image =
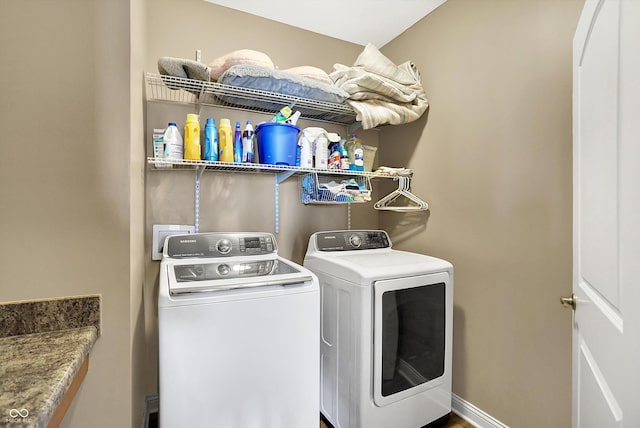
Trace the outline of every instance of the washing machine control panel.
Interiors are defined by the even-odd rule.
[[[340,231],[322,232],[316,233],[316,245],[319,251],[344,251],[389,248],[391,247],[391,242],[386,232],[379,230],[348,230],[344,231]]]
[[[178,259],[185,258],[213,258],[239,256],[260,255],[267,255],[277,253],[277,246],[274,235],[267,233],[225,233],[214,232],[210,233],[201,233],[185,235],[177,235],[168,237],[165,246],[165,256]]]

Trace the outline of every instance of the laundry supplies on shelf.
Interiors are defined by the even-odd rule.
[[[263,164],[282,165],[295,166],[299,128],[293,125],[285,123],[269,122],[265,122],[257,125],[255,133],[257,139],[259,162]]]
[[[207,118],[205,126],[204,153],[203,159],[209,161],[218,161],[219,157],[218,137],[218,133],[214,118]]]
[[[228,162],[232,163],[234,160],[234,152],[232,132],[230,121],[231,120],[223,117],[220,121],[219,134],[219,160],[222,162]]]
[[[371,184],[368,177],[357,177],[340,180],[335,177],[322,177],[321,179],[317,173],[311,173],[302,177],[301,182],[301,199],[304,204],[348,203],[363,203],[371,200]]]
[[[252,163],[255,161],[254,150],[254,139],[255,133],[252,125],[250,121],[247,121],[242,136],[242,148],[243,146],[242,155],[242,162]]]
[[[188,160],[201,160],[200,132],[199,117],[197,114],[188,114],[184,129],[184,141],[185,147],[184,158]]]
[[[177,127],[176,123],[170,122],[167,127],[165,131],[163,136],[164,146],[164,158],[171,160],[182,160],[184,153],[183,139],[181,134]]]

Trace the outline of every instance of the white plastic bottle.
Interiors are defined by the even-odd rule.
[[[364,171],[364,149],[361,140],[357,138],[356,134],[352,134],[350,139],[347,141],[346,146],[348,152],[349,158],[349,169],[357,171]]]
[[[328,169],[328,141],[326,133],[318,135],[315,141],[315,156],[314,169]]]
[[[314,165],[314,140],[316,136],[315,131],[318,128],[305,128],[301,133],[299,138],[298,145],[300,149],[300,154],[299,167],[311,169]]]
[[[176,125],[176,123],[170,122],[167,127],[164,134],[163,139],[165,145],[164,150],[165,159],[176,160],[182,160],[184,155],[184,149],[182,136]]]

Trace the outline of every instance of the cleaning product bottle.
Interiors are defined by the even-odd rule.
[[[201,160],[200,128],[199,121],[199,116],[196,114],[187,114],[187,119],[185,124],[184,139],[185,149],[184,158],[188,160]]]
[[[173,122],[169,122],[167,127],[165,131],[163,136],[164,148],[164,155],[165,159],[178,160],[183,160],[183,149],[184,149],[182,137],[176,125],[177,124]]]
[[[303,168],[313,168],[314,148],[314,142],[312,133],[314,129],[306,128],[301,132],[298,142],[298,146],[300,150],[300,157],[298,165]]]
[[[314,154],[315,152],[314,167],[316,169],[328,169],[328,144],[329,142],[326,133],[320,133],[316,138],[314,143],[315,147]]]
[[[348,152],[346,148],[346,140],[342,139],[341,139],[339,145],[340,143],[340,155],[341,159],[340,168],[342,170],[349,170],[349,164],[350,166]]]
[[[223,118],[220,120],[219,137],[219,160],[222,162],[234,162],[233,149],[233,142],[232,131],[229,119]]]
[[[352,134],[350,139],[347,142],[347,150],[349,154],[349,169],[357,171],[364,171],[364,148],[360,139],[357,138],[356,134]]]
[[[164,128],[154,128],[153,131],[152,138],[154,153],[154,157],[157,159],[164,159],[164,142],[163,138],[165,130]],[[156,168],[162,168],[164,165],[160,163],[156,162],[155,165]]]
[[[250,121],[247,121],[242,136],[242,162],[254,163],[254,130]]]
[[[328,168],[331,169],[336,169],[336,170],[341,168],[341,160],[340,147],[339,142],[334,142],[329,145],[329,151]]]
[[[272,121],[272,122],[285,123],[292,113],[291,107],[289,106],[283,106],[279,112],[277,112]]]
[[[242,133],[239,120],[236,123],[234,135],[234,163],[242,163]]]
[[[205,126],[204,143],[204,160],[211,161],[218,161],[218,133],[215,122],[214,118],[207,118]]]

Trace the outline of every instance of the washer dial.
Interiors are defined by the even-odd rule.
[[[228,239],[221,239],[217,244],[217,249],[219,253],[223,254],[227,254],[231,251],[232,247],[231,241]]]
[[[361,246],[362,241],[359,235],[354,234],[349,237],[349,242],[353,247],[358,248]]]

